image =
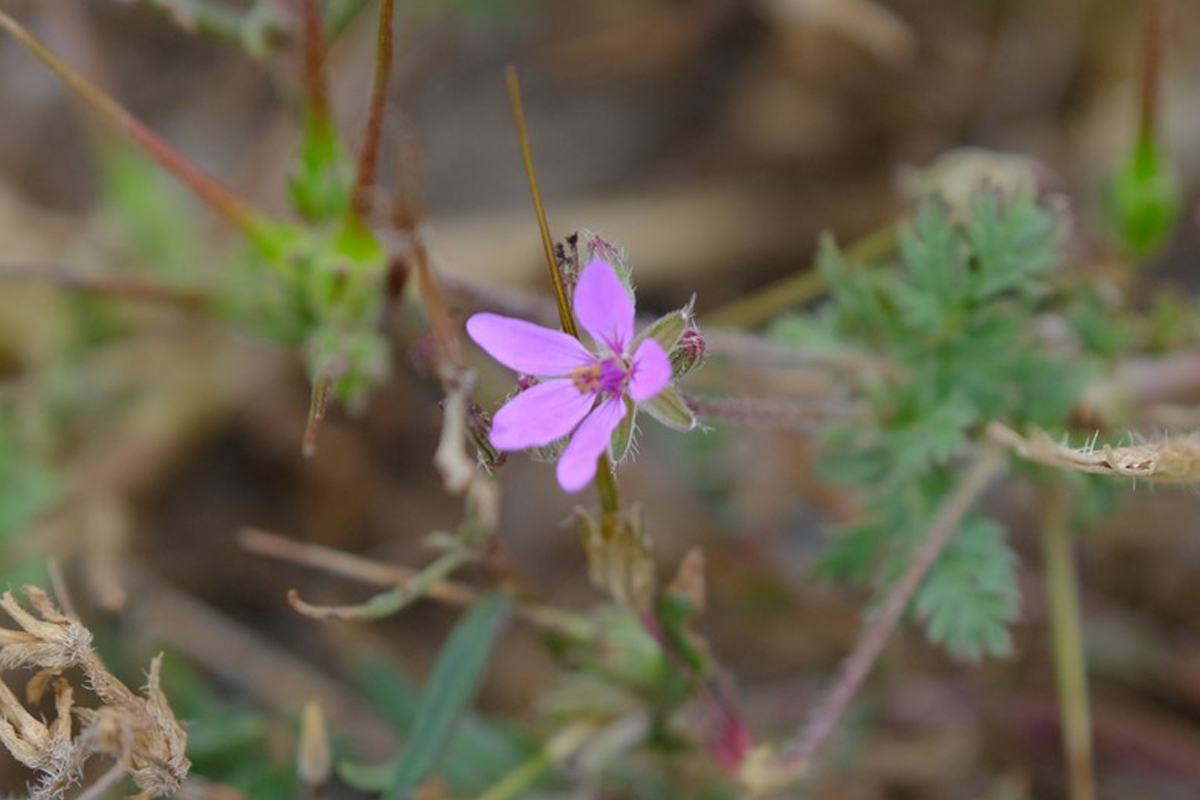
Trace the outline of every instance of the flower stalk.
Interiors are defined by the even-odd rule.
[[[1041,538],[1045,588],[1062,729],[1062,739],[1071,800],[1095,800],[1095,785],[1092,746],[1092,732],[1079,598],[1078,578],[1072,547],[1070,521],[1071,493],[1062,486],[1046,490],[1041,503]]]
[[[506,65],[505,76],[513,115],[522,152],[522,156],[541,237],[544,253],[554,289],[561,327],[564,332],[577,338],[578,332],[558,267],[551,235],[535,173],[524,110],[518,73],[515,65]],[[620,504],[618,488],[607,455],[602,453],[598,459],[595,481],[600,501],[602,514],[602,530],[607,534],[611,526],[619,523]]]

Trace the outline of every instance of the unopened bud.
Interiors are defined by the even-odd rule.
[[[585,265],[595,259],[601,259],[612,265],[617,271],[619,275],[627,275],[629,271],[628,258],[626,251],[620,246],[605,239],[599,235],[589,230],[582,230],[578,232],[579,242],[583,255],[582,261]]]
[[[297,774],[303,784],[310,787],[319,787],[327,782],[331,774],[332,760],[327,729],[322,706],[315,700],[309,700],[303,709],[297,755]]]
[[[703,362],[706,352],[706,342],[702,333],[696,327],[690,327],[681,336],[669,356],[674,377],[678,378],[692,371]]]

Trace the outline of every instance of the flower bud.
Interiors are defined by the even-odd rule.
[[[701,332],[694,325],[683,333],[669,355],[674,378],[678,378],[690,372],[702,363],[706,353],[706,342]]]
[[[621,246],[606,240],[599,235],[591,231],[584,229],[578,232],[579,244],[583,254],[581,261],[585,265],[595,259],[601,259],[612,265],[620,276],[625,276],[629,274],[628,254]]]

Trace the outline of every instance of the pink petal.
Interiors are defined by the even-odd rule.
[[[621,282],[612,266],[602,259],[595,259],[589,263],[580,276],[574,294],[574,311],[581,325],[595,340],[605,343],[616,355],[623,355],[625,347],[633,336],[634,304],[629,292]]]
[[[519,393],[498,410],[494,417],[490,438],[493,445],[501,450],[518,450],[546,445],[568,434],[588,414],[596,395],[580,393],[570,380],[560,379],[539,384]]]
[[[613,432],[626,413],[625,405],[617,396],[598,406],[580,425],[560,458],[557,468],[557,479],[563,489],[569,492],[576,492],[586,486],[594,477],[598,459],[608,446]]]
[[[477,313],[467,321],[466,328],[470,337],[492,357],[509,368],[519,372],[543,376],[567,375],[575,368],[594,360],[592,354],[576,339],[562,332],[553,330],[519,319],[488,313]]]
[[[640,402],[650,399],[660,392],[670,381],[672,374],[672,368],[669,358],[658,343],[652,339],[646,339],[639,346],[632,360],[632,370],[628,390],[629,396],[634,400]]]

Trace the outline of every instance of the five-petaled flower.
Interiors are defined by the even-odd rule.
[[[558,461],[557,480],[566,491],[579,491],[594,478],[599,456],[607,449],[614,431],[628,412],[625,401],[644,402],[659,394],[671,380],[672,368],[664,348],[650,336],[634,337],[634,300],[609,263],[599,258],[590,262],[579,277],[572,302],[576,319],[594,342],[592,350],[573,336],[519,319],[488,313],[477,313],[466,322],[469,336],[496,360],[515,371],[545,378],[541,382],[517,394],[495,413],[490,440],[497,449],[512,451],[544,446],[570,434],[570,441]]]

